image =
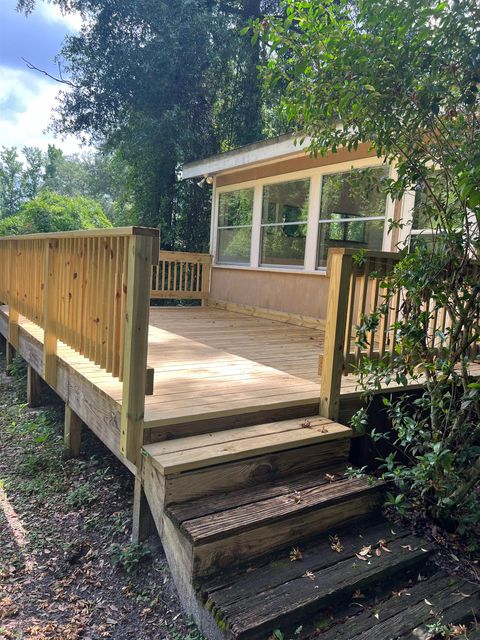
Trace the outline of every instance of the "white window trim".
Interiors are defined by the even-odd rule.
[[[235,268],[264,271],[285,271],[307,273],[325,273],[325,268],[316,268],[318,234],[320,215],[321,185],[323,176],[358,169],[374,168],[385,166],[383,159],[369,158],[350,161],[299,171],[217,187],[215,178],[212,200],[211,254],[213,255],[213,266],[221,268]],[[262,194],[264,186],[302,179],[310,177],[309,207],[304,267],[288,265],[260,265],[260,256],[262,201]],[[250,265],[236,265],[217,261],[217,248],[219,197],[221,193],[249,188],[254,188],[254,199],[252,219],[252,226],[250,260]],[[390,238],[388,232],[388,219],[393,218],[395,203],[388,196],[384,220],[384,233],[382,250],[391,250],[388,244]],[[390,165],[389,176],[393,175]],[[381,220],[381,217],[370,218]]]

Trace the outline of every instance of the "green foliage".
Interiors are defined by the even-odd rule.
[[[113,543],[109,549],[109,553],[112,563],[130,575],[136,572],[141,562],[147,558],[150,554],[150,552],[146,546],[142,544],[131,543],[123,544]]]
[[[18,151],[14,148],[10,148],[2,147],[0,154],[0,217],[10,216],[15,214],[22,200],[21,186],[22,164],[18,156]]]
[[[6,235],[49,232],[110,227],[111,223],[107,219],[98,203],[91,199],[81,196],[68,197],[59,195],[44,189],[37,197],[24,204],[17,215],[0,220],[0,235]]]
[[[27,363],[20,355],[16,354],[8,367],[8,373],[13,376],[18,380],[22,382],[26,380],[27,376]]]
[[[320,155],[344,147],[355,151],[363,142],[372,145],[378,156],[396,164],[396,173],[384,183],[383,191],[396,200],[412,189],[418,191],[413,222],[431,232],[426,241],[412,240],[410,253],[404,250],[397,266],[381,285],[385,301],[378,312],[362,319],[357,334],[357,346],[367,347],[371,329],[378,327],[398,293],[402,291],[399,319],[389,328],[396,341],[394,356],[375,361],[364,358],[358,371],[364,390],[377,389],[391,382],[404,386],[409,381],[426,381],[424,394],[414,402],[402,399],[385,403],[393,428],[393,444],[397,452],[383,460],[385,476],[396,485],[388,500],[400,511],[429,516],[475,541],[480,525],[478,490],[480,478],[480,387],[469,375],[468,361],[478,353],[480,301],[479,271],[471,262],[480,260],[480,130],[478,126],[480,67],[480,6],[476,0],[461,0],[452,3],[423,0],[335,0],[319,3],[296,0],[282,1],[283,16],[255,21],[255,31],[273,52],[262,73],[271,87],[281,83],[285,88],[281,111],[301,137],[311,136],[310,152]],[[433,322],[446,309],[448,321],[444,330],[432,331]],[[356,429],[370,431],[365,412],[355,418]],[[383,434],[371,433],[373,440],[383,439]]]
[[[74,509],[81,509],[90,505],[96,500],[96,495],[90,482],[86,482],[81,484],[71,491],[69,493],[66,497],[65,501],[68,506]]]
[[[55,131],[88,137],[124,164],[123,191],[112,214],[101,200],[107,214],[115,221],[131,214],[143,225],[160,227],[163,247],[192,250],[204,250],[208,244],[211,190],[193,183],[178,183],[177,170],[183,162],[223,151],[278,133],[276,116],[266,102],[256,67],[267,53],[261,42],[239,32],[251,19],[277,7],[277,0],[228,0],[160,2],[156,0],[113,0],[107,4],[102,0],[52,0],[65,11],[79,11],[88,18],[81,32],[66,39],[61,57],[65,62],[64,75],[71,80],[72,86],[62,94],[54,127]],[[34,8],[35,0],[20,0],[18,7],[28,13]],[[45,181],[54,189],[52,181],[59,178],[50,174]]]

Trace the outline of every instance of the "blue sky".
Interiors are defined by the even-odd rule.
[[[55,74],[57,69],[53,59],[59,53],[64,35],[75,32],[80,26],[79,16],[63,16],[57,8],[40,0],[34,13],[27,18],[15,10],[16,0],[0,0],[0,146],[38,146],[45,150],[51,142],[63,148],[65,152],[70,153],[79,150],[79,144],[73,136],[62,140],[44,131],[48,126],[58,93],[63,87],[54,81],[36,72],[27,69],[22,57],[40,68]]]

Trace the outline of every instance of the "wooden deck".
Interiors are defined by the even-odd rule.
[[[277,410],[298,410],[300,415],[315,413],[320,394],[319,357],[323,351],[324,333],[322,329],[306,328],[285,323],[214,308],[202,307],[151,307],[148,340],[148,366],[154,368],[154,394],[146,397],[145,408],[145,429],[190,423]],[[102,395],[120,406],[122,401],[122,384],[101,368],[61,342],[57,353],[60,359],[79,374]],[[341,397],[345,402],[359,398],[361,393],[354,375],[342,376]],[[41,346],[43,342],[43,331],[39,326],[21,317],[19,326]],[[8,307],[1,307],[0,331],[6,336],[7,330]],[[394,391],[400,388],[392,384],[388,389]],[[480,365],[471,365],[476,369],[480,370]]]

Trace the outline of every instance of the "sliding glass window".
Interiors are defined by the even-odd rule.
[[[356,170],[323,176],[322,184],[317,259],[317,267],[324,268],[327,262],[328,249],[334,247],[348,247],[361,249],[382,250],[386,209],[386,195],[380,191],[381,181],[388,176],[388,168],[384,167],[361,170]]]
[[[269,266],[291,266],[304,267],[309,201],[310,179],[298,180],[263,186],[260,260],[262,265]]]
[[[231,264],[250,265],[250,259],[253,205],[254,189],[250,188],[221,193],[219,195],[217,241],[217,262],[221,264]]]

